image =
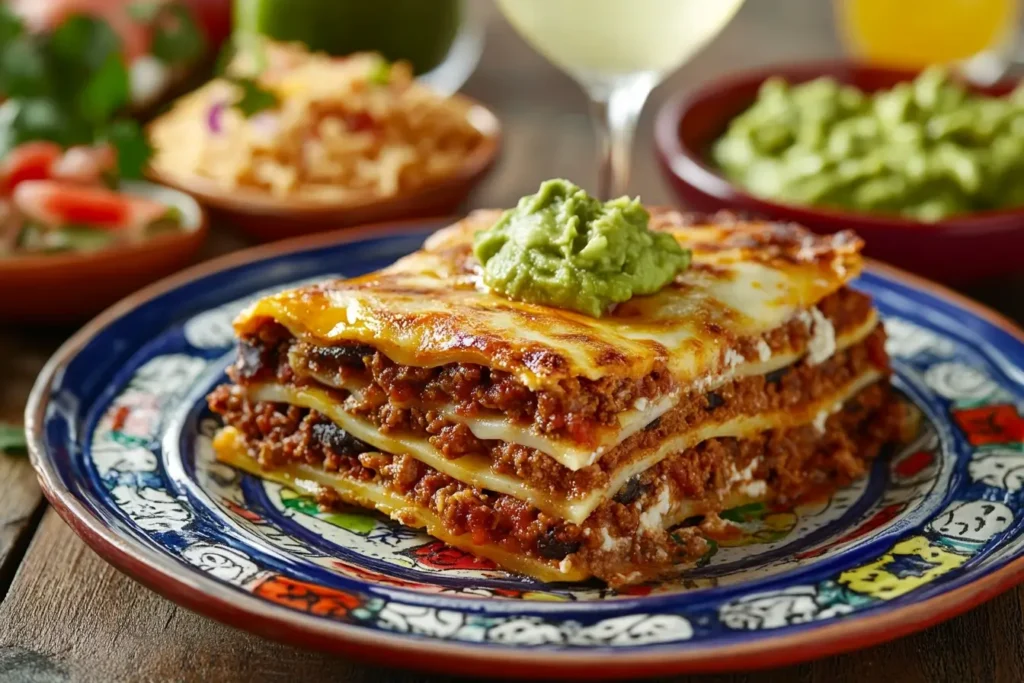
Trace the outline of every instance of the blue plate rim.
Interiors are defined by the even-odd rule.
[[[54,380],[76,353],[114,321],[151,300],[190,281],[262,259],[373,238],[432,232],[462,216],[393,221],[292,238],[284,241],[252,247],[207,261],[151,284],[106,309],[67,340],[48,361],[37,378],[26,405],[25,426],[30,460],[45,495],[64,521],[103,559],[160,595],[205,616],[264,637],[302,647],[352,655],[393,666],[398,660],[431,671],[509,676],[544,675],[577,678],[605,678],[687,672],[738,671],[790,664],[858,649],[916,632],[962,613],[1024,581],[1024,554],[967,584],[917,602],[791,634],[765,634],[759,639],[729,645],[631,653],[594,650],[542,652],[515,648],[496,650],[448,641],[431,641],[366,629],[360,626],[318,619],[231,589],[200,573],[185,570],[179,562],[113,530],[62,484],[44,446],[43,424]],[[864,270],[942,299],[997,327],[1024,345],[1024,331],[1006,317],[950,289],[887,264],[866,259]]]

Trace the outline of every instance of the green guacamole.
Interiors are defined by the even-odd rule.
[[[991,97],[971,93],[939,69],[930,69],[911,82],[902,83],[889,90],[869,94],[826,78],[794,86],[775,78],[764,83],[754,104],[731,122],[726,133],[713,145],[712,158],[729,179],[756,195],[785,202],[908,217],[933,222],[952,215],[1024,205],[1024,90],[1019,88],[1007,97]]]
[[[543,183],[537,193],[520,199],[515,209],[507,210],[492,227],[475,235],[474,252],[483,267],[483,282],[491,289],[513,299],[577,311],[593,317],[600,317],[614,304],[626,301],[634,296],[653,294],[673,280],[676,274],[689,266],[690,256],[671,235],[648,230],[649,215],[637,199],[621,198],[602,203],[579,187],[565,180],[550,180]]]

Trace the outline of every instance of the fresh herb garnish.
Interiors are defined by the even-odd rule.
[[[23,426],[6,423],[0,423],[0,453],[11,455],[25,455],[27,452],[27,444]]]
[[[97,126],[101,126],[130,100],[130,87],[126,72],[120,57],[114,54],[109,54],[103,64],[99,66],[86,83],[79,95],[79,111],[84,119]]]
[[[19,36],[23,34],[24,30],[23,24],[19,18],[0,4],[0,45],[6,45]]]
[[[386,60],[381,58],[370,70],[367,76],[369,82],[379,85],[386,85],[390,82],[391,74],[391,63]]]
[[[237,86],[242,94],[230,105],[248,118],[264,110],[272,109],[278,106],[279,100],[276,94],[260,85],[257,77],[267,66],[267,56],[263,37],[254,34],[240,33],[232,37],[223,47],[216,63],[215,72],[219,77]]]
[[[227,79],[241,89],[241,96],[231,105],[237,109],[247,118],[262,111],[275,108],[278,104],[278,98],[273,92],[264,89],[254,78],[229,77]]]
[[[8,38],[0,38],[0,92],[21,94],[29,96],[45,95],[47,91],[47,68],[45,57],[38,44],[31,36],[14,34]],[[0,25],[0,33],[6,33],[10,28],[6,25]]]
[[[48,34],[31,34],[7,7],[0,5],[0,79],[0,92],[6,99],[0,110],[0,157],[21,143],[31,140],[49,140],[66,147],[82,144],[91,144],[110,139],[120,153],[128,156],[119,163],[124,177],[140,177],[148,155],[142,146],[145,142],[137,123],[121,116],[130,101],[129,78],[122,54],[120,37],[103,21],[89,16],[71,16]]]
[[[59,66],[65,69],[62,73],[50,72],[51,81],[65,92],[71,92],[81,85],[77,79],[83,75],[89,76],[99,70],[108,60],[111,55],[121,57],[121,38],[105,21],[85,15],[73,15],[66,19],[48,35],[34,36],[42,41],[53,66]]]
[[[89,133],[86,127],[75,125],[59,107],[54,101],[46,98],[24,97],[9,99],[0,106],[0,157],[18,145],[31,140],[50,140],[66,146],[76,143],[71,141]]]
[[[107,142],[113,146],[117,153],[118,175],[123,178],[138,178],[142,177],[145,166],[153,151],[141,127],[137,121],[130,119],[120,119],[114,121],[102,131],[100,140]]]

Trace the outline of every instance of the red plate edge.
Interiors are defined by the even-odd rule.
[[[351,242],[366,237],[400,234],[415,226],[442,224],[440,220],[416,220],[351,228],[250,248],[203,263],[152,284],[107,309],[67,340],[48,361],[34,384],[26,407],[25,423],[30,459],[45,495],[64,521],[98,554],[116,568],[157,593],[197,613],[236,628],[298,647],[348,655],[393,668],[398,661],[406,668],[446,673],[508,677],[555,676],[566,679],[608,679],[669,674],[741,671],[795,664],[871,646],[913,633],[963,613],[1024,581],[1024,556],[970,584],[921,602],[875,615],[848,618],[799,633],[733,645],[692,650],[635,653],[608,651],[550,651],[463,645],[447,641],[421,640],[326,620],[314,621],[307,615],[267,602],[198,574],[182,573],[180,563],[114,533],[57,481],[55,473],[43,456],[41,428],[53,378],[67,361],[104,326],[139,305],[194,278],[274,254],[279,255],[324,245]],[[927,290],[975,313],[1024,343],[1024,332],[1007,318],[947,288],[888,265],[866,260],[870,269]]]

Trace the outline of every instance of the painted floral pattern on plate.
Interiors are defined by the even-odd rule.
[[[1024,376],[1019,369],[1024,353],[1017,341],[995,340],[995,329],[966,312],[942,312],[936,298],[870,272],[858,284],[876,297],[888,330],[897,387],[924,415],[919,435],[875,463],[868,476],[829,497],[795,507],[748,505],[724,514],[742,533],[717,547],[678,581],[613,591],[599,584],[545,584],[503,572],[492,564],[358,508],[323,512],[304,496],[237,471],[214,460],[210,441],[218,423],[204,405],[203,395],[220,380],[231,355],[231,320],[253,295],[217,294],[217,283],[230,289],[237,275],[204,285],[209,304],[178,303],[184,314],[120,354],[110,389],[90,395],[81,383],[55,392],[54,433],[69,444],[60,466],[80,483],[76,493],[102,512],[107,523],[190,571],[260,600],[268,608],[423,639],[518,647],[635,649],[710,646],[763,638],[878,611],[893,610],[945,591],[1002,566],[1024,553]],[[328,252],[280,256],[245,270],[250,293],[283,287],[281,273],[294,272],[293,280],[309,281],[347,261],[377,267],[416,243],[407,235],[400,244],[341,245]],[[73,366],[69,376],[89,376]]]

